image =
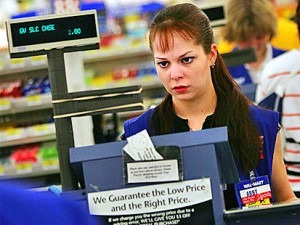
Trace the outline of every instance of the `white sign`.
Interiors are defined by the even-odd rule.
[[[90,214],[95,215],[111,216],[116,215],[132,215],[136,214],[157,212],[185,207],[195,205],[212,199],[212,194],[211,189],[210,178],[203,178],[201,179],[191,180],[187,181],[161,184],[148,186],[142,186],[133,188],[129,188],[107,191],[92,193],[88,193],[88,201]]]
[[[175,181],[179,181],[178,161],[175,159],[172,160],[165,160],[155,161],[139,162],[127,163],[128,183],[136,183],[152,182]]]

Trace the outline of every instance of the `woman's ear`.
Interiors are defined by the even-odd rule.
[[[210,57],[211,65],[214,65],[215,64],[218,52],[217,46],[214,42],[211,46]]]

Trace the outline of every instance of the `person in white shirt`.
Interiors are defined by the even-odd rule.
[[[283,141],[284,158],[289,180],[293,190],[297,196],[300,196],[300,48],[291,50],[273,59],[266,65],[261,77],[261,81],[257,88],[256,97],[256,101],[259,105],[267,97],[274,93],[282,97],[281,120],[282,131],[284,143]],[[298,26],[299,38],[300,41],[300,0],[298,0],[298,5],[296,13],[296,21]]]

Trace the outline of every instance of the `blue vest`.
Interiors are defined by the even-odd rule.
[[[255,175],[258,176],[268,175],[269,180],[272,188],[271,180],[272,174],[272,166],[274,150],[275,146],[276,138],[278,131],[279,117],[279,113],[274,111],[262,109],[258,107],[251,105],[250,108],[250,116],[252,120],[255,124],[259,132],[259,135],[264,137],[263,152],[263,159],[260,159],[258,166],[254,170]],[[147,130],[150,136],[156,135],[150,128],[150,120],[154,109],[149,109],[141,115],[137,117],[131,119],[124,122],[124,129],[126,138],[131,136],[145,129]],[[240,180],[245,180],[250,179],[249,174],[244,172],[238,168]],[[237,197],[240,194],[237,192],[237,188],[235,188]],[[243,145],[241,142],[241,149]]]
[[[241,85],[249,84],[253,83],[247,69],[246,69],[244,65],[236,65],[238,66],[234,66],[228,67],[228,69],[231,75],[238,84]],[[273,58],[278,56],[284,53],[286,51],[272,47],[272,56]],[[234,48],[233,52],[235,50]]]

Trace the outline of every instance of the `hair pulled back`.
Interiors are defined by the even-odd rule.
[[[213,118],[213,127],[227,126],[228,130],[229,142],[234,156],[239,166],[245,171],[249,171],[255,168],[259,159],[259,154],[260,144],[258,132],[250,118],[249,111],[249,106],[251,103],[241,92],[239,87],[234,81],[227,69],[222,58],[218,53],[214,68],[211,68],[212,79],[217,95],[217,106]],[[201,44],[206,54],[210,54],[211,46],[214,42],[213,31],[208,18],[204,12],[195,5],[188,3],[183,3],[165,8],[158,13],[151,24],[149,34],[149,39],[150,49],[153,50],[153,44],[157,44],[160,49],[165,52],[172,48],[173,42],[167,41],[175,35],[179,35],[186,40],[195,40],[195,44]],[[153,115],[152,120],[155,120],[158,126],[152,127],[156,135],[163,134],[172,133],[173,125],[175,120],[172,105],[172,96],[168,93],[163,102],[158,106]]]

